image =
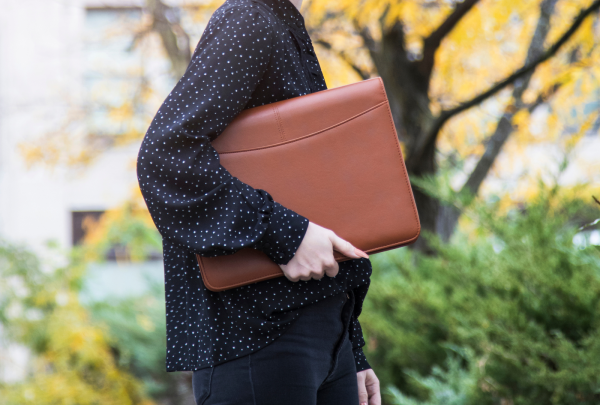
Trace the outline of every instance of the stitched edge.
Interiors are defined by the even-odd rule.
[[[210,396],[212,391],[212,378],[214,370],[213,365],[209,368],[203,368],[199,370],[188,370],[193,372],[193,379],[197,378],[197,374],[194,372],[200,371],[209,370],[208,375],[207,381],[202,381],[207,384],[206,391],[203,395],[196,398],[195,385],[194,386],[194,403],[197,405],[201,405],[205,404],[207,400]]]
[[[270,145],[247,149],[231,151],[221,152],[220,151],[219,155],[226,154],[239,153],[253,151],[258,150],[267,149],[280,146],[286,144],[296,142],[319,134],[327,131],[341,125],[346,123],[363,115],[385,104],[386,100],[379,103],[355,115],[328,127],[301,137],[293,139]]]
[[[256,400],[256,398],[254,386],[252,375],[252,370],[251,357],[252,353],[251,352],[248,356],[248,361],[249,377],[252,394],[253,402],[254,405],[257,405]]]
[[[214,367],[209,368],[211,369],[209,376],[208,387],[208,392],[201,404],[202,405],[207,401],[210,396],[212,392],[212,379],[214,371]]]
[[[279,131],[282,142],[285,142],[285,134],[282,121],[279,113],[279,109],[277,107],[273,107],[272,109],[275,115],[278,126]]]

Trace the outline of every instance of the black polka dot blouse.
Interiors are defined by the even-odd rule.
[[[370,283],[371,265],[369,259],[360,258],[341,262],[338,275],[315,280],[293,282],[281,277],[221,292],[212,292],[203,285],[195,255],[210,257],[232,254],[245,247],[251,247],[262,251],[278,264],[287,264],[293,257],[307,229],[308,219],[274,201],[267,190],[254,189],[230,174],[220,163],[219,157],[211,143],[242,110],[327,89],[325,81],[301,13],[289,0],[227,0],[212,15],[194,52],[189,67],[158,110],[142,142],[137,161],[137,174],[142,193],[153,220],[163,239],[167,333],[167,371],[191,371],[216,365],[261,349],[275,340],[300,316],[303,308],[325,298],[345,291],[354,295],[355,306],[348,333],[353,346],[357,372],[370,368],[363,353],[364,340],[358,318]]]

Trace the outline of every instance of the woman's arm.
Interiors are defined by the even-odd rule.
[[[269,23],[256,9],[249,6],[235,6],[213,14],[195,50],[189,67],[164,102],[151,123],[140,149],[137,168],[140,187],[152,217],[161,235],[203,256],[211,257],[234,253],[244,247],[252,247],[262,250],[277,264],[287,264],[294,255],[301,242],[309,223],[308,219],[274,201],[267,191],[253,188],[231,175],[220,163],[219,156],[210,142],[220,135],[229,123],[243,110],[266,71],[271,56],[272,32]]]

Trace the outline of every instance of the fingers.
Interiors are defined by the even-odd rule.
[[[282,270],[284,274],[290,281],[295,282],[302,280],[303,281],[308,281],[312,279],[319,280],[324,276],[324,273],[320,266],[312,268],[308,266],[295,263],[297,264],[279,265]]]
[[[291,281],[294,282],[293,278],[289,273],[288,265],[285,265],[279,264],[279,266],[283,273],[286,278]]]
[[[324,270],[326,275],[330,277],[334,277],[338,274],[339,270],[339,266],[338,262],[334,259],[333,254],[329,259],[324,262]]]
[[[304,281],[308,281],[312,279],[319,280],[325,276],[334,277],[339,273],[339,264],[334,256],[333,251],[338,251],[349,258],[369,257],[366,253],[356,248],[349,242],[341,238],[332,231],[312,223],[308,224],[312,226],[310,234],[308,231],[296,254],[287,265],[279,265],[285,275],[291,282]]]
[[[366,370],[357,373],[358,392],[359,396],[359,404],[362,405],[366,405],[368,404],[369,396],[368,392],[367,392],[365,380],[366,380]]]
[[[381,398],[379,381],[372,369],[367,369],[365,377],[365,385],[369,400],[368,405],[381,405]]]
[[[332,230],[330,236],[333,247],[333,249],[349,257],[356,258],[362,257],[366,258],[370,257],[366,253],[359,249],[354,247],[351,243],[341,238],[335,234]]]
[[[289,280],[293,282],[296,282],[300,280],[300,275],[295,271],[293,271],[293,267],[289,265],[282,265],[280,264],[279,266],[282,270],[284,274],[285,277]]]

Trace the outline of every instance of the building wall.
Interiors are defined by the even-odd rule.
[[[115,206],[129,198],[136,184],[135,160],[139,146],[137,142],[124,147],[114,148],[103,154],[90,166],[27,166],[19,145],[30,145],[51,132],[59,130],[76,113],[86,115],[75,119],[87,129],[101,133],[103,124],[108,122],[106,115],[98,105],[102,103],[117,104],[130,95],[135,84],[133,79],[146,63],[151,74],[162,84],[159,97],[165,97],[169,83],[168,64],[157,55],[142,55],[138,49],[128,53],[123,51],[130,40],[125,33],[119,37],[103,38],[103,29],[110,31],[105,20],[118,13],[96,9],[86,13],[86,3],[81,0],[48,1],[44,0],[3,0],[3,11],[0,15],[0,237],[12,242],[23,243],[39,252],[45,252],[45,243],[50,240],[57,241],[63,248],[71,245],[71,210],[101,210]],[[98,87],[105,87],[105,93],[98,95]],[[105,125],[110,132],[114,126]],[[143,130],[144,121],[137,129]],[[109,6],[120,5],[114,1]],[[96,1],[94,7],[102,6]],[[73,147],[65,143],[64,148]]]
[[[84,111],[86,116],[77,118],[94,131],[101,131],[101,126],[93,125],[94,120],[103,122],[104,118],[93,102],[119,102],[118,97],[127,97],[127,92],[121,94],[118,89],[131,82],[125,74],[136,75],[135,65],[144,63],[162,86],[160,92],[169,91],[168,63],[156,55],[149,58],[138,51],[126,53],[127,35],[113,37],[102,31],[110,12],[102,14],[102,10],[88,11],[83,0],[3,0],[0,16],[0,239],[27,246],[45,258],[52,252],[46,248],[46,241],[56,241],[63,248],[70,248],[72,240],[71,211],[104,210],[118,205],[129,198],[137,184],[135,164],[139,144],[135,142],[125,147],[114,148],[102,154],[92,165],[81,167],[27,165],[19,146],[34,144],[71,120],[74,111]],[[103,298],[124,293],[113,290],[115,274],[124,274],[123,282],[137,282],[131,294],[143,292],[144,274],[148,273],[157,281],[162,280],[162,261],[134,265],[110,263],[91,267],[88,278],[101,286],[94,289],[94,298]],[[0,324],[0,381],[17,381],[23,379],[27,373],[30,354],[26,347],[4,340]],[[104,87],[106,92],[96,97],[96,87]],[[114,0],[109,6],[132,5]],[[101,9],[101,1],[91,5]],[[103,42],[103,34],[107,35],[107,46]],[[155,103],[167,94],[157,96]]]
[[[0,236],[11,241],[24,242],[38,249],[47,238],[55,238],[64,243],[68,238],[68,230],[64,225],[66,214],[63,209],[66,202],[64,190],[66,184],[60,171],[50,172],[41,168],[27,170],[23,159],[18,152],[18,143],[32,141],[64,114],[66,106],[65,96],[80,97],[80,81],[71,79],[81,77],[81,45],[79,40],[85,11],[78,0],[51,2],[40,0],[10,1],[5,2],[0,19]]]

